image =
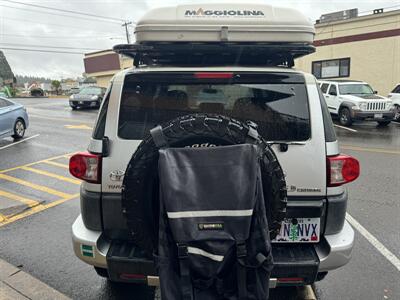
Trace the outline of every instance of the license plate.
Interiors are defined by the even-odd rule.
[[[381,113],[376,113],[378,114],[374,114],[374,118],[383,118],[383,114]]]
[[[319,242],[320,236],[320,218],[294,218],[292,219],[285,219],[282,223],[281,228],[279,233],[273,242],[282,243],[315,243]]]

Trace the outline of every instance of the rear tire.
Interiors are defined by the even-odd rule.
[[[258,146],[262,155],[261,166],[263,188],[271,239],[275,238],[280,228],[281,222],[286,215],[286,184],[283,171],[273,151],[260,136],[249,138],[249,126],[236,120],[224,116],[216,115],[196,114],[181,117],[171,121],[163,126],[163,132],[168,143],[172,147],[182,147],[219,146],[248,143],[252,143]],[[122,208],[127,220],[127,224],[132,236],[133,241],[151,257],[158,244],[158,218],[159,214],[158,175],[158,150],[149,134],[139,146],[129,162],[123,182],[122,195]]]
[[[94,267],[95,270],[97,274],[101,277],[105,278],[109,278],[108,272],[107,269],[98,267]]]
[[[25,133],[26,128],[25,123],[22,119],[17,119],[14,125],[14,129],[13,130],[14,134],[11,136],[15,139],[18,140],[23,138]]]
[[[350,111],[348,108],[344,107],[345,108],[341,108],[339,112],[339,121],[341,125],[346,126],[351,126],[353,122]]]

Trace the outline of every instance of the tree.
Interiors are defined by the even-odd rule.
[[[56,80],[52,80],[51,84],[52,88],[56,91],[56,94],[58,94],[60,89],[61,85],[60,81]]]
[[[14,75],[9,65],[5,56],[1,50],[0,52],[0,76],[3,85],[4,84],[11,84],[13,83]]]

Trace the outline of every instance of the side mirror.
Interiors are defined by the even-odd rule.
[[[372,93],[377,94],[378,94],[378,90],[377,92],[376,90]]]

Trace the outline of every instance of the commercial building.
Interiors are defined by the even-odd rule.
[[[87,77],[91,77],[96,79],[97,85],[103,87],[107,87],[110,81],[114,74],[121,70],[131,67],[133,63],[131,59],[120,55],[116,53],[111,50],[105,50],[101,51],[95,52],[85,54],[84,61],[85,72]]]
[[[323,16],[316,23],[316,34],[315,39],[316,53],[301,58],[296,61],[296,68],[304,71],[313,73],[318,79],[340,79],[359,80],[368,82],[379,94],[386,95],[400,82],[400,10],[385,12],[381,9],[376,9],[373,14],[358,16],[356,10],[347,11]]]

